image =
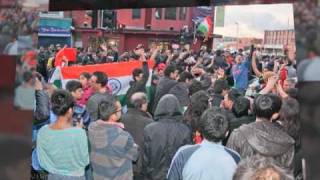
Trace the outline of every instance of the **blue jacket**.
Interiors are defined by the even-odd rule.
[[[237,165],[240,160],[240,157],[238,153],[230,149],[225,147],[220,143],[216,143],[210,142],[204,139],[202,143],[197,145],[187,145],[180,148],[175,155],[173,159],[169,170],[167,175],[167,179],[170,180],[220,180],[220,179],[227,180],[232,180],[233,175],[236,171]]]

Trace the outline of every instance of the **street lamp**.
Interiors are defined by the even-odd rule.
[[[236,38],[237,36],[237,51],[239,48],[239,22],[235,22],[236,26],[237,26],[236,31],[237,31],[236,34],[237,32]]]

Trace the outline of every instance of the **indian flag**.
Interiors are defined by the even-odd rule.
[[[136,68],[142,68],[142,61],[129,61],[131,62],[112,63],[92,65],[80,66],[58,67],[55,70],[49,82],[54,84],[58,87],[65,88],[66,83],[71,80],[78,80],[81,74],[81,73],[85,72],[92,73],[96,71],[101,71],[107,74],[109,80],[108,83],[112,90],[113,95],[117,96],[122,104],[124,101],[126,93],[130,86],[129,82],[133,80],[132,77],[132,71]],[[149,88],[151,85],[151,80],[152,68],[155,62],[153,61],[148,61],[148,65],[150,74],[147,84],[147,93],[149,92]]]
[[[198,27],[198,31],[202,32],[205,36],[207,38],[209,37],[212,32],[212,26],[213,28],[212,21],[212,20],[210,16],[206,16],[203,20],[199,25]]]

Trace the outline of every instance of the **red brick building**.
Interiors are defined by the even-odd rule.
[[[279,51],[284,51],[283,50],[284,49],[288,49],[294,51],[296,51],[295,38],[295,31],[292,29],[288,30],[279,30],[265,31],[264,34],[264,48],[267,49],[279,49]],[[280,49],[282,48],[282,50]]]
[[[248,37],[236,38],[229,37],[224,39],[224,47],[226,48],[243,49],[250,49],[250,48],[252,44],[257,45],[261,45],[263,43],[263,39],[255,38]]]
[[[97,29],[92,29],[91,24],[92,18],[87,15],[86,11],[79,11],[65,12],[65,17],[72,17],[74,26],[73,35],[74,46],[87,47],[91,38],[102,37],[109,42],[117,45],[120,52],[131,50],[135,48],[137,44],[142,43],[147,47],[154,43],[168,47],[172,41],[179,41],[180,35],[180,30],[185,26],[192,27],[192,8],[182,7],[178,7],[176,8],[160,8],[138,9],[126,9],[116,10],[117,14],[117,24],[125,27],[121,30],[117,30],[114,32],[108,32],[100,28],[101,26],[101,11],[98,12],[98,20]],[[198,43],[194,45],[194,48],[200,47],[202,41],[198,41]]]

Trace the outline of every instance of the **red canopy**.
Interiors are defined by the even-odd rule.
[[[63,57],[65,56],[68,62],[75,62],[76,60],[77,50],[74,48],[65,48],[61,49],[56,55],[55,60],[55,67],[60,66],[61,66],[63,61]]]

